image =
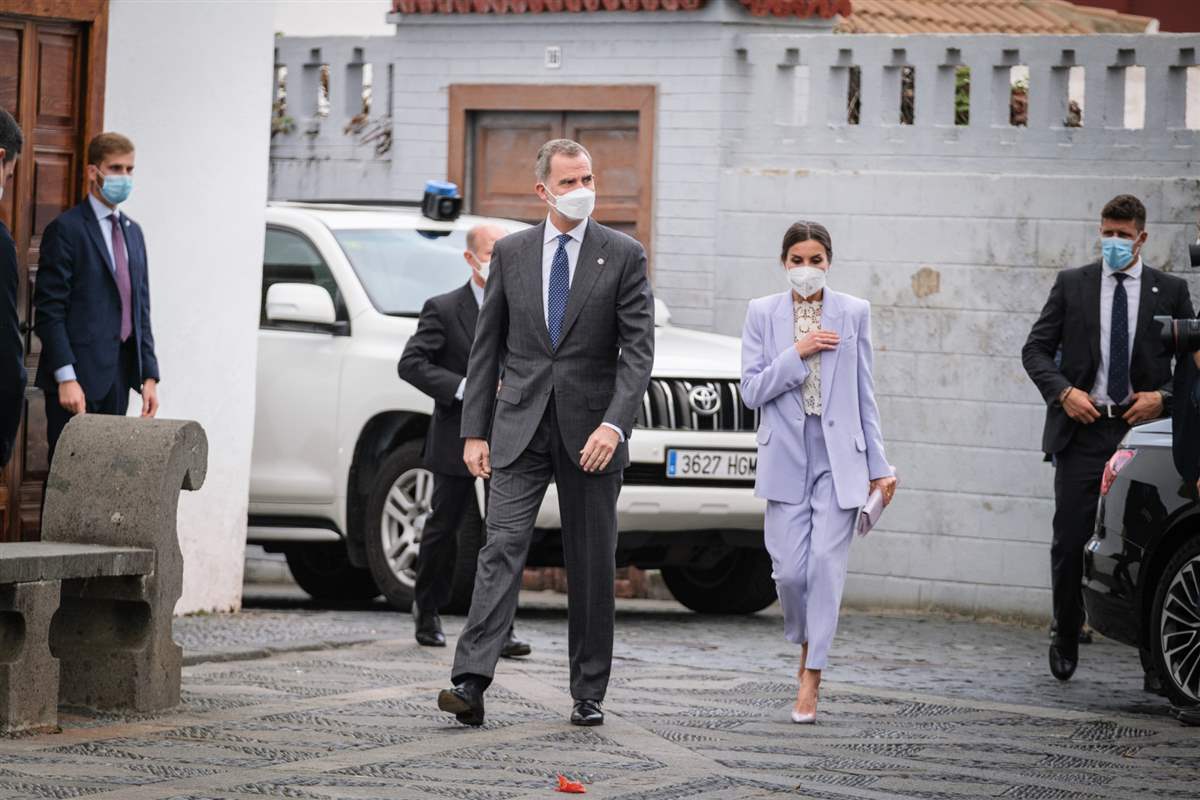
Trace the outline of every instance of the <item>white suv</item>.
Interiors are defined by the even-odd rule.
[[[467,229],[488,221],[513,231],[526,226],[520,222],[464,216],[452,221],[432,221],[415,208],[275,203],[268,207],[259,340],[256,409],[247,542],[285,553],[294,578],[309,594],[328,601],[353,602],[383,594],[396,607],[409,607],[422,528],[430,508],[431,474],[421,467],[421,450],[432,407],[432,400],[398,378],[397,363],[426,298],[465,284],[470,272],[462,257]],[[631,462],[619,500],[618,565],[661,569],[667,587],[685,605],[700,612],[749,613],[770,605],[776,594],[762,540],[763,503],[753,496],[756,414],[739,399],[739,340],[671,326],[666,306],[658,302],[654,375],[630,441]],[[469,601],[482,534],[482,488],[460,531],[452,606],[461,611]],[[558,500],[552,485],[539,515],[529,566],[562,565]]]

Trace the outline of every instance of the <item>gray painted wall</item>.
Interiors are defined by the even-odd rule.
[[[304,59],[331,61],[336,74],[345,52],[362,47],[366,59],[393,66],[394,146],[388,158],[361,160],[332,113],[318,134],[277,137],[272,163],[273,196],[339,197],[353,187],[379,196],[413,199],[446,162],[447,86],[452,83],[653,83],[659,86],[653,254],[656,293],[670,305],[676,323],[738,335],[747,299],[783,289],[777,246],[786,226],[799,217],[825,222],[834,234],[835,256],[831,285],[873,302],[876,375],[890,455],[904,486],[880,529],[853,549],[848,601],[1043,616],[1048,608],[1051,471],[1037,450],[1044,407],[1018,362],[1020,347],[1057,271],[1096,258],[1099,209],[1112,195],[1132,191],[1148,204],[1147,262],[1181,271],[1200,208],[1200,133],[1184,126],[1190,72],[1186,68],[1194,65],[1200,36],[835,36],[811,28],[752,20],[719,4],[703,14],[400,18],[395,39],[280,41],[278,62],[302,74]],[[1145,66],[1145,121],[1140,129],[1124,129],[1125,65]],[[1007,125],[1011,67],[1029,68],[1030,118],[1027,128]],[[953,71],[960,64],[972,68],[971,125],[954,126]],[[1064,128],[1070,67],[1083,67],[1084,127]],[[915,125],[899,125],[900,66],[917,71]],[[861,124],[845,125],[846,66],[862,70]],[[545,70],[543,51],[550,45],[562,46],[563,66]],[[1190,69],[1193,104],[1200,82]],[[1200,299],[1200,275],[1188,275]]]

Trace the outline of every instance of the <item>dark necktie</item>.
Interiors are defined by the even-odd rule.
[[[1127,293],[1123,283],[1129,275],[1122,273],[1114,273],[1113,277],[1118,281],[1114,291],[1111,312],[1108,379],[1108,395],[1114,404],[1124,404],[1129,392],[1129,348],[1128,307]]]
[[[556,349],[558,345],[569,293],[569,260],[565,245],[572,237],[568,234],[561,234],[557,237],[558,246],[553,257],[548,286],[548,330],[552,347]]]
[[[109,216],[112,226],[112,245],[114,262],[115,276],[121,304],[121,326],[120,337],[122,342],[126,341],[132,333],[131,298],[131,283],[126,246],[122,228],[117,213]]]

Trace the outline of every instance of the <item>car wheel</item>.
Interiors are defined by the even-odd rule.
[[[1168,698],[1176,705],[1200,705],[1200,537],[1194,537],[1184,543],[1171,559],[1159,579],[1151,617],[1150,639],[1152,652]]]
[[[661,571],[664,581],[674,597],[687,608],[700,613],[747,614],[759,611],[771,605],[777,597],[769,556],[765,551],[751,548],[736,548],[712,565],[705,567],[691,565],[663,567]]]
[[[421,465],[421,442],[415,441],[402,445],[385,458],[376,475],[368,499],[365,520],[365,549],[369,568],[386,600],[395,608],[406,611],[411,609],[421,535],[431,509],[434,474]]]
[[[349,560],[344,542],[331,543],[292,544],[285,549],[285,556],[290,570],[295,581],[302,589],[319,602],[343,605],[358,605],[368,602],[380,594],[370,572],[352,565]]]
[[[421,442],[409,442],[392,452],[384,461],[377,474],[368,497],[364,543],[370,570],[383,595],[394,608],[406,611],[411,609],[415,587],[417,561],[424,527],[432,509],[433,473],[421,465]],[[457,552],[449,604],[442,611],[449,613],[464,613],[469,607],[474,581],[476,561],[484,536],[478,503],[471,502],[457,533]]]

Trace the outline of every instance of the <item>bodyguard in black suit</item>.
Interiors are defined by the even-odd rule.
[[[426,438],[423,457],[424,466],[434,473],[432,511],[423,530],[418,557],[414,604],[417,642],[427,646],[445,646],[439,611],[449,602],[457,549],[456,535],[469,504],[475,502],[475,480],[462,460],[463,444],[460,432],[465,377],[493,247],[507,232],[495,225],[480,225],[468,232],[464,258],[474,271],[471,280],[459,289],[429,299],[424,305],[416,332],[408,341],[397,369],[401,378],[431,397],[436,403]],[[510,657],[530,654],[530,645],[516,639],[511,628],[501,655]]]
[[[1081,592],[1083,547],[1092,534],[1103,469],[1131,425],[1168,414],[1172,393],[1172,354],[1161,342],[1154,316],[1192,317],[1193,311],[1185,281],[1142,264],[1141,252],[1146,239],[1144,205],[1132,195],[1120,195],[1103,207],[1101,223],[1102,262],[1059,272],[1040,316],[1033,326],[1022,352],[1023,365],[1048,404],[1042,447],[1055,465],[1055,509],[1051,554],[1054,630],[1049,651],[1050,672],[1063,681],[1070,678],[1077,666],[1079,635],[1083,619]]]
[[[24,365],[24,346],[19,324],[17,300],[19,285],[19,269],[15,244],[6,226],[0,222],[0,470],[10,461],[22,410],[27,377]],[[0,109],[0,199],[11,181],[23,142],[23,136],[17,123],[7,111]]]
[[[51,222],[43,233],[34,301],[36,307],[35,330],[43,344],[36,384],[45,392],[49,447],[51,459],[59,436],[70,418],[79,413],[126,414],[130,389],[142,393],[142,417],[154,417],[158,409],[157,386],[159,374],[150,319],[147,252],[141,228],[118,208],[131,192],[135,156],[132,141],[117,133],[103,133],[94,138],[88,148],[89,191],[86,199]]]

